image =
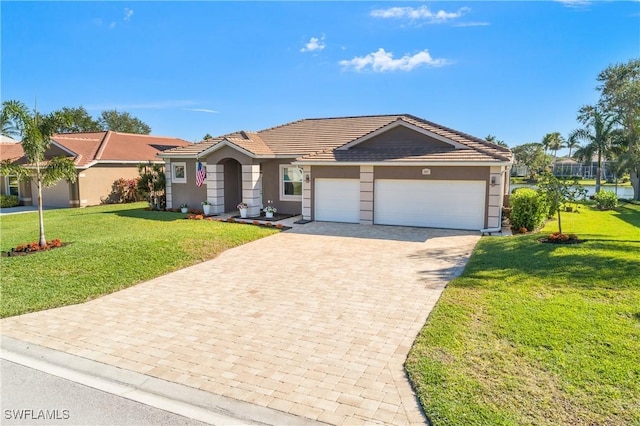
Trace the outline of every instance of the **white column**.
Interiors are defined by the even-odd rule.
[[[503,186],[502,167],[490,167],[489,188],[489,197],[487,217],[488,216],[487,228],[497,228],[501,227],[501,213],[503,201]]]
[[[206,181],[207,189],[207,199],[211,204],[211,214],[219,214],[224,213],[224,165],[206,165],[207,175]]]
[[[365,225],[373,225],[373,201],[374,173],[373,166],[360,166],[360,224]]]
[[[243,202],[247,203],[248,207],[247,213],[248,217],[255,217],[260,215],[260,199],[261,195],[260,180],[260,165],[256,164],[257,165],[242,165],[242,192]]]
[[[172,209],[172,176],[171,163],[170,159],[165,159],[165,178],[166,182],[165,187],[166,209]]]
[[[303,166],[302,198],[302,215],[304,220],[311,220],[311,181],[312,183],[311,174],[311,166]]]

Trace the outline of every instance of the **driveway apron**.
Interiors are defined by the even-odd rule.
[[[387,423],[413,424],[426,422],[402,367],[408,351],[447,282],[460,273],[479,237],[477,233],[417,228],[311,223],[227,251],[214,259],[86,303],[4,319],[0,323],[3,335],[220,395],[331,424]]]

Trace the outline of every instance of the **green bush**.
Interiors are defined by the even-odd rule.
[[[605,190],[601,190],[601,191],[595,194],[594,198],[597,203],[597,207],[602,210],[611,210],[616,208],[618,204],[618,200],[616,194],[612,191]]]
[[[521,188],[516,193],[512,193],[510,197],[510,203],[512,208],[510,217],[512,229],[519,229],[525,228],[530,232],[543,224],[549,212],[549,207],[544,197],[534,190],[529,188]]]
[[[19,200],[18,196],[12,195],[0,195],[0,206],[1,208],[5,208],[14,207],[19,205]]]

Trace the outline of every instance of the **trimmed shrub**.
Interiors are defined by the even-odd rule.
[[[602,190],[594,195],[594,199],[597,203],[597,207],[602,210],[611,210],[616,208],[618,204],[618,200],[616,194],[612,191]]]
[[[112,185],[112,192],[106,197],[101,200],[103,204],[111,204],[128,203],[140,201],[144,199],[138,188],[138,183],[141,178],[129,179],[119,178]]]
[[[3,208],[7,208],[14,207],[19,205],[19,200],[18,196],[12,195],[0,195],[0,207]]]
[[[520,229],[524,228],[528,231],[532,231],[543,224],[549,211],[549,207],[544,197],[534,190],[529,188],[521,188],[516,193],[512,193],[510,198],[511,208],[512,208],[510,218],[512,229]]]

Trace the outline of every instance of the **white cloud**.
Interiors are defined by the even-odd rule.
[[[182,108],[187,111],[202,112],[208,113],[215,114],[219,113],[219,111],[209,109],[199,108]]]
[[[413,55],[406,55],[397,59],[393,59],[393,53],[387,52],[382,48],[363,57],[354,57],[353,59],[340,61],[339,64],[345,69],[352,69],[356,71],[361,71],[368,68],[375,72],[399,71],[410,71],[419,66],[435,67],[439,67],[450,64],[450,61],[442,58],[434,59],[426,49]]]
[[[463,7],[454,12],[448,12],[441,10],[434,12],[432,11],[425,5],[416,8],[412,7],[393,7],[385,9],[376,9],[371,12],[371,16],[378,18],[383,18],[387,19],[391,18],[400,19],[409,19],[415,21],[422,20],[432,24],[444,23],[450,20],[459,18],[470,11],[471,9],[467,7]]]
[[[161,101],[144,103],[126,104],[106,104],[88,105],[84,108],[88,110],[110,110],[114,109],[119,110],[144,109],[165,109],[184,108],[196,105],[199,103],[192,100],[169,100],[167,101]]]
[[[306,46],[302,48],[301,47],[300,52],[305,52],[320,51],[324,49],[325,47],[325,35],[323,34],[320,38],[312,37],[311,38],[309,42],[304,45]]]
[[[124,8],[124,15],[123,20],[126,22],[130,22],[131,20],[132,15],[133,17],[134,12],[133,10],[128,8]]]
[[[488,22],[462,22],[452,25],[455,27],[469,27],[484,26],[488,26],[491,24]]]
[[[554,0],[557,2],[562,4],[567,7],[576,8],[585,7],[590,5],[591,4],[591,0]]]

